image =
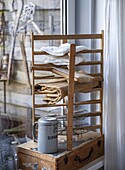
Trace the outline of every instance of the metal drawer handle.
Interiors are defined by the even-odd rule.
[[[87,157],[83,159],[82,160],[79,156],[75,155],[74,161],[81,163],[83,163],[88,160],[91,156],[94,150],[92,146],[90,150],[90,151]]]

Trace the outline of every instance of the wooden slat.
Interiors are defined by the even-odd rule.
[[[34,80],[37,80],[49,78],[54,78],[54,74],[53,76],[49,75],[47,76],[34,76]]]
[[[102,53],[102,49],[85,49],[87,50],[83,50],[77,53]],[[48,55],[49,54],[43,51],[34,51],[34,55]],[[40,56],[40,57],[41,57],[42,56]]]
[[[101,73],[91,73],[87,75],[96,76],[96,77],[99,76],[103,77],[103,74]]]
[[[43,51],[34,51],[34,55],[48,55],[49,54]],[[40,57],[41,57],[42,56],[40,56]]]
[[[101,114],[101,112],[90,112],[88,113],[78,114],[73,116],[73,118],[82,117],[87,117],[100,116]]]
[[[81,105],[94,104],[99,104],[103,101],[99,100],[89,100],[87,101],[83,101],[74,103],[74,105]]]
[[[55,67],[53,64],[33,64],[35,65],[30,68],[33,70],[42,70],[46,68],[47,69],[48,67],[48,71],[50,71],[52,70],[50,69]],[[88,65],[102,65],[102,61],[92,61],[94,62],[90,61],[84,61],[86,62],[82,62],[79,64],[75,66]],[[66,66],[67,65],[63,65],[64,69]],[[103,74],[101,73],[96,73],[101,75]],[[57,65],[56,67],[58,67],[56,68],[61,67]],[[42,67],[42,68],[41,69],[41,67]]]
[[[49,107],[54,107],[67,106],[67,104],[65,103],[61,104],[54,104],[56,105],[52,104],[54,105],[42,104],[34,104],[34,108]]]
[[[99,100],[87,100],[89,101],[84,101],[73,103],[73,105],[82,105],[95,104],[99,104],[103,101]],[[35,104],[34,106],[35,108],[46,107],[50,107],[63,106],[67,106],[67,104],[65,103],[60,104],[51,105],[45,104]],[[39,93],[34,92],[37,94]]]
[[[46,64],[48,65],[43,64],[45,65],[41,64],[33,64],[35,65],[30,68],[33,70],[41,70],[52,71],[52,68],[54,68],[54,65],[50,64],[52,65],[48,64],[50,65]],[[85,65],[83,66],[88,65],[102,65],[102,61],[92,61],[94,62],[88,61],[84,61],[86,62],[82,62],[76,66],[78,66]],[[99,76],[100,75],[102,75],[102,73],[94,73]],[[65,66],[63,66],[65,69],[66,64]],[[56,66],[57,68],[60,66]]]
[[[71,39],[75,39],[73,40],[78,39],[101,39],[102,38],[102,34],[77,34],[71,35],[73,34],[69,35],[34,35],[34,40],[56,40]]]
[[[39,65],[35,65],[31,67],[32,70],[37,70],[37,71],[51,71],[57,73],[57,70],[52,67],[41,67],[40,64]],[[92,64],[91,64],[91,62],[90,63],[89,62],[88,63],[86,62],[86,64],[83,64],[83,65],[98,65],[98,64],[101,64],[101,62],[99,62],[97,63],[96,61],[95,64],[94,63],[93,61]],[[88,75],[93,75],[93,76],[102,76],[102,73],[89,73]],[[82,65],[82,64],[81,65]]]
[[[84,61],[86,62],[82,62],[78,65],[98,65],[102,64],[102,61]]]
[[[71,44],[70,49],[70,57],[69,72],[69,79],[68,94],[68,108],[67,123],[67,127],[68,125],[67,130],[67,150],[72,150],[72,142],[73,128],[72,130],[73,126],[73,110],[74,94],[74,81],[75,65],[75,54],[76,48],[75,44]]]
[[[102,87],[98,88],[91,89],[91,92],[98,91],[102,91]]]
[[[54,67],[55,65],[51,63],[43,64],[37,64],[39,63],[35,64],[34,63],[33,67]],[[60,67],[59,65],[58,67]],[[56,67],[57,67],[57,66],[56,65]]]
[[[101,112],[91,112],[87,113],[79,113],[75,115],[74,113],[73,118],[87,117],[89,117],[100,116],[101,114]],[[61,115],[57,116],[59,115],[55,116],[58,118],[56,119],[60,119],[58,120],[62,119],[65,120],[63,119],[67,119],[67,115],[59,116]]]
[[[101,127],[101,125],[91,125],[93,126],[88,126],[78,127],[72,128],[75,130],[91,130],[100,129]]]
[[[83,50],[77,53],[101,53],[102,51],[102,49],[85,49],[87,50]]]
[[[104,31],[102,31],[102,35],[101,44],[102,51],[101,56],[102,63],[101,68],[101,72],[103,76],[103,59],[104,55],[103,57],[104,53],[104,50],[103,52],[104,46]],[[103,111],[103,91],[104,90],[100,91],[100,97],[102,101],[101,106],[100,104],[100,109],[102,113]],[[103,119],[102,115],[100,115],[100,120],[101,128],[100,131],[102,135],[103,132]],[[103,85],[102,86],[103,88]]]
[[[32,70],[36,70],[40,71],[38,70],[45,71],[52,71],[52,67],[42,67],[38,66],[40,67],[36,66],[32,66],[31,68]]]
[[[30,68],[36,70],[34,69],[39,70],[41,70],[41,67],[45,68],[46,66],[46,68],[49,67],[49,68],[56,67],[54,66],[56,65],[50,64],[33,64],[35,65]],[[102,65],[102,61],[85,61],[83,62],[82,62],[76,66],[85,65]],[[61,67],[57,65],[56,66],[57,67]],[[66,65],[63,65],[64,68]]]

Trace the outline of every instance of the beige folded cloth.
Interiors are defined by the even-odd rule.
[[[37,93],[45,94],[45,96],[43,100],[44,101],[48,103],[49,104],[55,104],[61,100],[63,98],[68,95],[68,85],[67,81],[62,81],[64,82],[47,83],[49,82],[45,83],[39,83],[35,85],[35,91],[39,92]],[[85,93],[91,91],[91,89],[92,89],[99,86],[99,81],[92,81],[94,82],[85,83],[81,83],[75,82],[74,85],[74,93],[79,92],[83,92]]]

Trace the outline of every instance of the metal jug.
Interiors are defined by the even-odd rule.
[[[38,152],[45,153],[53,153],[57,152],[58,148],[58,122],[56,118],[52,117],[43,117],[39,119],[37,123],[36,121],[33,126],[33,136],[36,142],[37,141],[38,143]],[[35,133],[37,125],[38,125],[38,140]]]

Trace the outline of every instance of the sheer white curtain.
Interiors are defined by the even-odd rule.
[[[105,10],[106,16],[105,21],[106,19],[105,32],[105,57],[104,64],[105,68],[104,69],[105,74],[104,81],[104,122],[105,144],[105,170],[125,170],[125,0],[106,0],[106,6]]]

